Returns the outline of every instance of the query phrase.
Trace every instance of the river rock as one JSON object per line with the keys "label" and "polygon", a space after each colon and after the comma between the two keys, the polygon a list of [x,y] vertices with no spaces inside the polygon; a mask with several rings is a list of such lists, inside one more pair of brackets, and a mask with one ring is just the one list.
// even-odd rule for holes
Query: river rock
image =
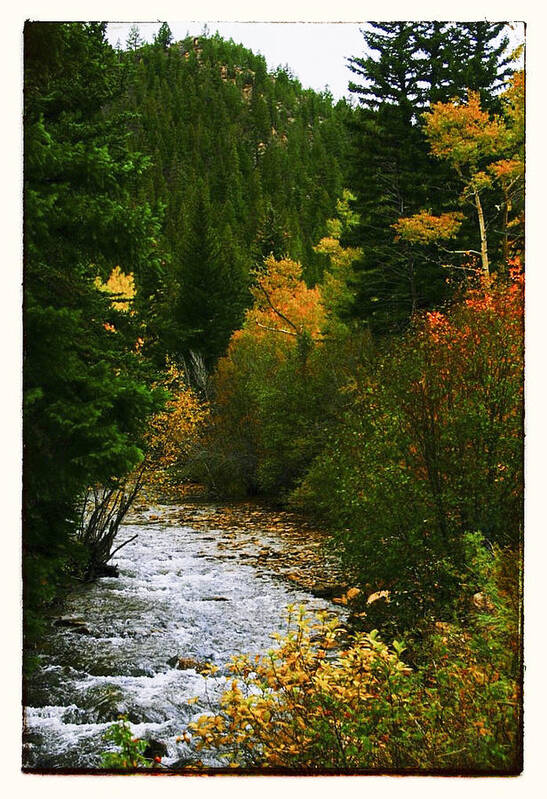
{"label": "river rock", "polygon": [[102,564],[96,568],[95,573],[95,577],[119,577],[119,569],[117,565],[113,564]]}
{"label": "river rock", "polygon": [[167,745],[164,742],[151,738],[147,740],[147,746],[143,752],[143,756],[148,759],[152,760],[156,757],[163,757],[167,755],[168,751]]}
{"label": "river rock", "polygon": [[88,719],[88,714],[86,710],[75,705],[70,705],[65,711],[62,716],[62,720],[63,724],[84,724]]}
{"label": "river rock", "polygon": [[203,661],[198,661],[193,658],[183,657],[178,657],[175,664],[177,669],[183,670],[187,670],[194,669],[196,672],[201,674],[207,671],[209,664]]}
{"label": "river rock", "polygon": [[170,666],[182,670],[188,670],[192,669],[199,673],[203,673],[208,670],[209,663],[205,661],[199,661],[190,657],[185,657],[177,655],[177,656],[172,657],[166,662]]}
{"label": "river rock", "polygon": [[180,771],[193,767],[195,768],[198,763],[199,762],[190,757],[181,757],[171,764],[167,766],[169,771]]}
{"label": "river rock", "polygon": [[58,627],[66,627],[82,635],[92,635],[91,631],[87,628],[86,623],[83,619],[62,616],[54,621],[54,625]]}
{"label": "river rock", "polygon": [[65,627],[85,627],[86,623],[84,619],[73,617],[65,616],[61,616],[54,621],[54,626]]}
{"label": "river rock", "polygon": [[124,698],[124,694],[121,688],[115,685],[104,684],[90,688],[87,693],[83,705],[89,717],[93,719],[94,723],[102,723],[116,721],[121,714],[125,711]]}
{"label": "river rock", "polygon": [[220,596],[211,596],[209,597],[204,597],[202,601],[203,601],[226,602],[230,600],[226,597]]}
{"label": "river rock", "polygon": [[312,595],[318,598],[329,599],[340,596],[347,590],[347,586],[338,584],[332,585],[326,585],[317,584],[310,586],[309,590]]}

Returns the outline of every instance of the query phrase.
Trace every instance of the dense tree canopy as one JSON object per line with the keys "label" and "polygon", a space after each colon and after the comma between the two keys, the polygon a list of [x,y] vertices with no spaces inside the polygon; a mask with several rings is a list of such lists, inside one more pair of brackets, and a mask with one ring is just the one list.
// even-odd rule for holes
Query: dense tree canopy
{"label": "dense tree canopy", "polygon": [[[208,365],[221,355],[231,332],[239,326],[242,309],[251,302],[247,288],[254,272],[272,252],[277,258],[287,255],[302,261],[306,280],[311,284],[320,279],[327,260],[314,250],[344,185],[347,136],[344,121],[351,111],[345,101],[334,105],[331,96],[301,89],[300,83],[281,68],[268,75],[264,58],[217,35],[188,38],[172,44],[163,26],[152,45],[139,45],[137,61],[132,60],[132,51],[120,54],[126,82],[125,95],[118,100],[118,108],[136,113],[131,146],[150,155],[154,165],[138,191],[158,208],[164,208],[165,224],[161,241],[168,257],[164,278],[170,304],[159,308],[153,343],[159,363],[167,352],[176,357],[188,357],[188,348],[201,349],[191,336],[216,337],[217,344],[206,344]],[[215,239],[223,255],[215,260],[223,275],[202,281],[201,290],[211,308],[200,311],[201,301],[193,297],[199,266],[197,238],[207,228],[208,245]],[[180,309],[193,307],[187,325],[182,310],[171,317],[171,302]],[[210,312],[213,305],[226,307],[217,320]],[[209,314],[209,321],[196,322],[194,315]],[[197,208],[205,210],[202,221],[196,219]]]}
{"label": "dense tree canopy", "polygon": [[138,316],[114,304],[108,292],[101,291],[96,280],[105,281],[117,265],[142,277],[156,270],[156,241],[159,226],[146,203],[138,206],[131,200],[134,183],[146,166],[146,159],[127,150],[124,121],[103,115],[103,110],[116,91],[118,76],[114,54],[105,41],[105,25],[28,23],[25,30],[25,262],[24,368],[25,546],[30,565],[34,556],[66,556],[80,496],[89,484],[104,483],[123,476],[142,459],[143,422],[155,403],[144,378],[145,366],[137,344],[142,332]]}

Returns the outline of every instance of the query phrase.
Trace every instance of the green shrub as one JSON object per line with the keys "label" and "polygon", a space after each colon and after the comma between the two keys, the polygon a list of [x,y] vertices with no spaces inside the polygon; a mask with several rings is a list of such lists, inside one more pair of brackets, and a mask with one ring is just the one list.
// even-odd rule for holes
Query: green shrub
{"label": "green shrub", "polygon": [[375,368],[365,370],[347,385],[348,410],[292,497],[293,505],[318,513],[337,533],[347,566],[370,590],[390,589],[393,609],[406,616],[403,626],[411,627],[430,612],[435,618],[443,607],[449,613],[467,563],[464,539],[466,530],[480,530],[487,542],[518,548],[522,527],[522,491],[523,469],[522,432],[522,297],[520,274],[512,282],[482,285],[468,293],[446,314],[434,312],[417,321],[409,333],[379,354]]}
{"label": "green shrub", "polygon": [[102,768],[113,770],[131,771],[140,768],[151,768],[151,761],[142,755],[148,746],[146,741],[134,737],[129,723],[125,717],[121,717],[117,723],[108,728],[103,737],[105,741],[118,747],[117,751],[107,751],[102,753]]}

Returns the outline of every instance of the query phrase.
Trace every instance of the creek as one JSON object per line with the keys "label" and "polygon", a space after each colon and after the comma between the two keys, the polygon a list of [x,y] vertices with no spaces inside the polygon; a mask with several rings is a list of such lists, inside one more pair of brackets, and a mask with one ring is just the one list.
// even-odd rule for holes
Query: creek
{"label": "creek", "polygon": [[[153,507],[133,516],[119,531],[119,542],[138,536],[114,556],[120,576],[103,578],[72,593],[65,602],[62,613],[44,637],[39,667],[28,682],[25,693],[24,769],[83,771],[101,767],[101,754],[107,747],[101,736],[120,714],[127,716],[135,736],[162,742],[168,750],[161,762],[167,767],[197,758],[191,743],[176,740],[191,722],[206,712],[214,711],[230,677],[227,664],[233,653],[261,653],[272,646],[271,632],[285,630],[284,609],[288,603],[304,604],[310,611],[325,609],[341,611],[327,599],[315,596],[271,567],[272,560],[260,556],[267,551],[280,560],[289,544],[266,525],[256,524],[251,528],[216,529],[208,506],[197,506],[192,518],[202,523],[195,525],[182,508],[174,505]],[[202,663],[211,662],[220,668],[215,676],[206,678],[198,672]],[[210,768],[223,765],[217,758],[201,758]],[[301,538],[318,548],[319,544],[306,532]],[[300,553],[300,562],[305,564],[307,555]],[[197,696],[195,705],[187,701]]]}

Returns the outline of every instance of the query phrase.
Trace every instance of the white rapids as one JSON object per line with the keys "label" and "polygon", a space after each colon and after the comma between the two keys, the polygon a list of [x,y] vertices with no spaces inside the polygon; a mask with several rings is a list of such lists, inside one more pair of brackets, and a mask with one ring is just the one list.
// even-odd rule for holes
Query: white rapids
{"label": "white rapids", "polygon": [[[114,557],[120,571],[118,578],[103,578],[68,597],[62,614],[80,621],[81,627],[53,627],[44,642],[44,655],[26,690],[24,768],[32,770],[60,770],[101,769],[101,754],[107,747],[102,737],[106,729],[122,714],[129,718],[134,736],[162,741],[168,748],[162,763],[167,766],[196,756],[190,744],[176,740],[192,720],[214,709],[228,679],[226,665],[233,653],[257,654],[272,647],[271,632],[284,630],[284,609],[288,603],[304,604],[310,611],[328,608],[339,611],[329,601],[318,599],[245,561],[247,543],[228,554],[225,545],[227,534],[219,530],[196,530],[173,522],[173,506],[155,508],[146,514],[161,520],[122,526],[119,541],[139,535]],[[198,663],[211,662],[220,668],[217,676],[205,678],[193,668],[176,668],[178,657]],[[266,531],[257,545],[256,534],[248,536],[247,554],[272,538]],[[207,765],[220,767],[222,761],[212,759]],[[196,704],[187,701],[198,696]]]}

